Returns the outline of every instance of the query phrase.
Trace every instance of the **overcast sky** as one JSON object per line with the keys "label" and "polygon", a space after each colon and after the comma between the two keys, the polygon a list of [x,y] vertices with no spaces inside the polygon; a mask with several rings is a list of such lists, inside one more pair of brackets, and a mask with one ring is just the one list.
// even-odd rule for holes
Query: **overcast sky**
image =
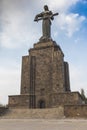
{"label": "overcast sky", "polygon": [[85,91],[86,97],[87,95],[87,0],[51,0],[0,0],[0,103],[4,104],[8,103],[8,95],[13,95],[20,94],[21,78],[21,60],[23,55],[28,55],[28,49],[32,48],[34,43],[37,43],[42,34],[41,25],[41,21],[37,23],[33,21],[36,14],[37,14],[43,11],[43,6],[47,4],[48,6],[49,4],[49,10],[52,10],[54,13],[59,12],[59,16],[55,16],[55,18],[53,22],[52,23],[52,39],[56,41],[61,47],[64,53],[65,57],[64,58],[66,62],[67,60],[69,64],[70,74],[70,78],[71,90],[74,91],[79,91],[82,87]]}

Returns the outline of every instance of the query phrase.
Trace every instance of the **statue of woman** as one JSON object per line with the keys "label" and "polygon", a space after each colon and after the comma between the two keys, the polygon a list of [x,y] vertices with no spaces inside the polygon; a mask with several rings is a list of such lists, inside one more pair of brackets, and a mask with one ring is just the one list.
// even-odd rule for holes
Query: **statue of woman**
{"label": "statue of woman", "polygon": [[51,20],[55,19],[54,18],[54,15],[58,15],[58,13],[54,14],[53,14],[51,10],[50,12],[47,5],[45,5],[44,8],[44,12],[41,13],[36,15],[35,19],[33,20],[38,22],[39,20],[43,20],[42,25],[42,38],[41,36],[40,41],[46,41],[51,39]]}

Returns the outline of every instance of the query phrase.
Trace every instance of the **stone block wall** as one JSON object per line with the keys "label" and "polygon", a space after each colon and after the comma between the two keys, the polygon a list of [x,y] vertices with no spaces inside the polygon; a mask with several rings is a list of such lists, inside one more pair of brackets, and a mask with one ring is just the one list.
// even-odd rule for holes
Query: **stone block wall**
{"label": "stone block wall", "polygon": [[79,93],[77,92],[67,92],[63,93],[57,93],[59,94],[55,93],[51,95],[51,99],[52,101],[51,100],[53,107],[55,107],[59,105],[64,105],[77,104],[82,104],[83,101]]}
{"label": "stone block wall", "polygon": [[43,106],[44,104],[43,108],[55,108],[59,106],[60,105],[64,105],[62,106],[67,105],[73,105],[82,104],[83,102],[83,101],[79,93],[77,92],[72,92],[74,93],[70,92],[65,92],[67,93],[56,93],[44,95],[43,94],[41,95],[35,95],[37,96],[33,95],[26,95],[28,94],[24,95],[23,94],[21,95],[9,96],[9,107],[26,108],[39,108],[43,107],[41,106],[42,104],[40,103],[44,103]]}
{"label": "stone block wall", "polygon": [[83,105],[85,104],[81,105],[65,105],[64,108],[64,115],[67,117],[73,117],[76,118],[74,117],[79,118],[87,118],[87,105]]}
{"label": "stone block wall", "polygon": [[30,72],[29,74],[30,70],[29,63],[29,56],[23,56],[22,59],[22,65],[21,78],[21,94],[29,94],[29,88],[30,82],[29,84],[30,80],[29,82],[30,78],[29,80],[30,75],[29,77]]}
{"label": "stone block wall", "polygon": [[29,108],[29,95],[16,95],[12,96],[9,96],[9,107],[12,108],[10,107],[17,108]]}
{"label": "stone block wall", "polygon": [[[61,49],[60,48],[56,43],[51,42],[47,42],[45,43],[38,43],[34,45],[34,48],[30,49],[29,52],[29,56],[24,56],[22,59],[22,69],[21,86],[21,94],[29,94],[34,90],[35,91],[36,95],[40,94],[42,90],[43,90],[46,95],[49,93],[54,92],[64,92],[65,90],[65,86],[64,67],[64,60],[63,58],[64,56]],[[32,90],[30,89],[34,89]],[[32,93],[34,93],[33,91]]]}

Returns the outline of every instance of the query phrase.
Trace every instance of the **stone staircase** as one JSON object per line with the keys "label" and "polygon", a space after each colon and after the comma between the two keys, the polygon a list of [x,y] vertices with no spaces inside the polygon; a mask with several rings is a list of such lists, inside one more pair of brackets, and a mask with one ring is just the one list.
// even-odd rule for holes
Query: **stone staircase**
{"label": "stone staircase", "polygon": [[0,118],[5,119],[52,119],[63,118],[64,116],[64,108],[61,106],[57,107],[59,108],[55,108],[43,109],[8,109],[6,113],[4,113],[6,114],[0,117]]}

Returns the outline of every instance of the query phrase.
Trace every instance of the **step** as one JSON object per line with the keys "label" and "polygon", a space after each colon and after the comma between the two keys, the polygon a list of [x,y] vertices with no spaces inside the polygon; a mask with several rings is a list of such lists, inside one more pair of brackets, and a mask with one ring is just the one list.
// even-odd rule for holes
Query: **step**
{"label": "step", "polygon": [[64,117],[64,108],[61,106],[56,108],[42,109],[8,109],[8,111],[4,114],[6,115],[4,115],[0,118],[7,119],[23,119],[21,118],[26,119],[42,119],[40,118],[45,119],[51,119],[55,118],[53,119],[60,118]]}

